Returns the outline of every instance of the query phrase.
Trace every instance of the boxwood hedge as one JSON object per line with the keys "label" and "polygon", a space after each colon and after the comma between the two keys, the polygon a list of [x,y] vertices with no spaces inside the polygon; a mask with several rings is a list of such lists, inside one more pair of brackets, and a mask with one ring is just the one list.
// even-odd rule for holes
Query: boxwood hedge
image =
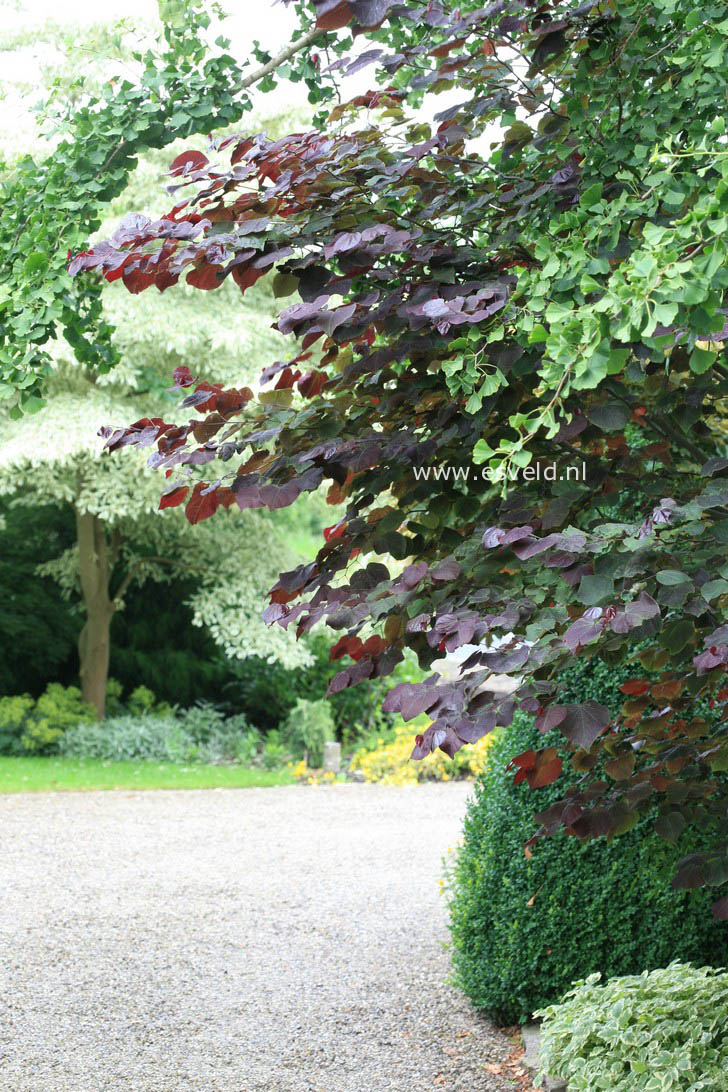
{"label": "boxwood hedge", "polygon": [[[653,833],[654,816],[646,815],[633,829],[609,842],[603,839],[584,844],[563,835],[536,843],[528,860],[522,847],[534,831],[533,815],[563,794],[569,775],[546,789],[531,791],[525,783],[514,787],[512,773],[504,770],[510,758],[528,748],[559,743],[558,732],[544,738],[521,713],[492,745],[488,770],[478,779],[466,816],[463,842],[450,869],[450,919],[455,980],[478,1008],[503,1025],[527,1021],[536,1009],[559,999],[574,981],[600,970],[606,977],[639,973],[666,965],[675,959],[717,966],[728,964],[728,924],[714,922],[709,909],[714,898],[710,891],[676,892],[669,883],[675,860],[697,848],[697,836],[687,831],[674,847]],[[605,699],[621,678],[608,673],[590,679],[589,695]],[[584,678],[574,680],[584,697]]]}

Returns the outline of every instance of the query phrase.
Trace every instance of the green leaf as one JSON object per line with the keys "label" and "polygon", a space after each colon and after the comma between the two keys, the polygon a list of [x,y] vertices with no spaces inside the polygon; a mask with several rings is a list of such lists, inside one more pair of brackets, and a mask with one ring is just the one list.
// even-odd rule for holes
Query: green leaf
{"label": "green leaf", "polygon": [[715,360],[717,355],[714,351],[703,349],[696,346],[693,350],[689,362],[690,369],[697,374],[703,374],[711,367]]}
{"label": "green leaf", "polygon": [[280,272],[277,272],[273,278],[272,283],[273,293],[276,298],[281,298],[290,296],[297,290],[299,282],[299,278],[292,274]]}
{"label": "green leaf", "polygon": [[606,599],[610,599],[614,592],[614,583],[612,578],[606,575],[584,575],[580,583],[577,595],[578,601],[587,606],[594,606]]}
{"label": "green leaf", "polygon": [[701,586],[700,591],[703,598],[709,602],[718,597],[728,592],[728,581],[722,578],[718,578],[707,582]]}
{"label": "green leaf", "polygon": [[607,363],[607,374],[612,375],[617,374],[623,370],[629,356],[629,349],[613,349],[610,354]]}
{"label": "green leaf", "polygon": [[587,417],[603,431],[612,432],[621,431],[629,420],[631,413],[630,409],[621,402],[610,401],[592,406],[588,411]]}
{"label": "green leaf", "polygon": [[658,582],[664,585],[671,586],[682,584],[690,580],[690,576],[679,570],[661,570],[656,573],[656,578]]}
{"label": "green leaf", "polygon": [[660,643],[674,655],[680,652],[694,639],[695,631],[693,623],[686,619],[678,619],[667,623],[663,628],[660,635]]}
{"label": "green leaf", "polygon": [[478,412],[482,405],[482,397],[480,392],[473,392],[468,399],[465,405],[466,412],[470,414],[474,414]]}
{"label": "green leaf", "polygon": [[38,272],[45,272],[48,268],[48,258],[47,254],[40,252],[35,252],[28,256],[24,263],[24,271],[28,276]]}
{"label": "green leaf", "polygon": [[479,439],[475,445],[473,451],[473,460],[476,464],[480,464],[493,457],[495,453],[488,443],[483,439]]}
{"label": "green leaf", "polygon": [[586,189],[581,196],[580,201],[580,206],[585,209],[593,208],[601,199],[602,195],[603,186],[601,182],[597,182]]}
{"label": "green leaf", "polygon": [[527,449],[516,449],[511,456],[513,463],[520,468],[525,468],[530,464],[532,457],[532,452]]}

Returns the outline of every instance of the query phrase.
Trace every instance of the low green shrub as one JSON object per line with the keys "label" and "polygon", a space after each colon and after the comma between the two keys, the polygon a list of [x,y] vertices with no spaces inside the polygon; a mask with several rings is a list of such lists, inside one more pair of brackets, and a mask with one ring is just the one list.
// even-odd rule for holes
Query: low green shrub
{"label": "low green shrub", "polygon": [[261,734],[241,717],[226,717],[212,706],[200,706],[184,711],[178,715],[149,713],[139,715],[125,714],[107,718],[104,722],[78,725],[66,733],[60,745],[61,753],[69,757],[84,757],[111,760],[144,760],[209,763],[234,762],[252,764],[258,760],[261,743]]}
{"label": "low green shrub", "polygon": [[[228,763],[232,762],[247,765],[258,764],[261,759],[261,750],[263,738],[259,730],[246,724],[244,730],[236,722],[237,718],[228,718],[221,726],[212,733],[207,741],[199,745],[198,761],[210,764]],[[284,764],[285,759],[266,768],[275,768]]]}
{"label": "low green shrub", "polygon": [[277,729],[272,729],[265,737],[263,749],[261,755],[261,761],[264,768],[271,770],[279,767],[289,762],[291,756],[287,746],[281,741],[281,732]]}
{"label": "low green shrub", "polygon": [[536,1012],[543,1020],[540,1056],[542,1073],[568,1080],[570,1092],[696,1092],[703,1089],[723,1092],[728,1086],[728,974],[709,967],[698,969],[675,961],[666,968],[635,976],[613,978],[601,986],[598,973],[575,985],[562,1003]]}
{"label": "low green shrub", "polygon": [[228,718],[217,708],[209,703],[201,703],[179,713],[180,722],[198,749],[198,761],[209,763],[234,762],[252,764],[258,759],[262,741],[262,735],[258,729],[250,725],[245,717],[240,714]]}
{"label": "low green shrub", "polygon": [[141,715],[152,713],[159,715],[166,715],[174,710],[167,702],[159,702],[153,691],[144,685],[140,685],[133,689],[126,700],[126,706],[131,715]]}
{"label": "low green shrub", "polygon": [[124,690],[121,682],[113,677],[109,677],[107,684],[105,710],[107,718],[126,714],[137,715],[155,714],[161,716],[173,715],[176,711],[176,706],[171,705],[165,701],[160,701],[152,690],[144,685],[138,685],[124,697]]}
{"label": "low green shrub", "polygon": [[50,683],[37,700],[28,695],[16,695],[0,698],[0,753],[17,755],[31,752],[39,754],[52,753],[56,751],[65,733],[81,723],[86,723],[95,719],[95,712],[91,706],[83,702],[81,692],[75,687],[65,687],[58,683]]}
{"label": "low green shrub", "polygon": [[654,814],[648,813],[632,830],[610,841],[601,839],[585,843],[562,834],[536,843],[528,860],[522,847],[535,830],[533,815],[563,795],[574,774],[566,774],[554,785],[532,792],[526,783],[514,787],[513,774],[504,768],[514,755],[533,747],[564,744],[557,730],[542,737],[528,717],[518,713],[512,725],[498,734],[488,754],[488,767],[477,783],[465,817],[464,840],[450,869],[450,919],[455,980],[477,1007],[502,1024],[528,1021],[533,1011],[560,998],[573,981],[597,971],[609,976],[637,973],[665,965],[675,958],[694,963],[728,963],[728,924],[713,922],[710,910],[714,891],[678,892],[669,885],[676,860],[700,846],[700,833],[686,831],[674,847],[653,833]]}
{"label": "low green shrub", "polygon": [[67,757],[87,757],[114,761],[140,759],[177,762],[192,760],[196,756],[197,746],[178,720],[173,717],[147,716],[134,716],[128,714],[109,718],[102,722],[80,724],[66,733],[60,745],[60,752]]}
{"label": "low green shrub", "polygon": [[[213,735],[219,731],[226,722],[225,713],[212,703],[201,701],[186,709],[179,711],[179,718],[185,730],[196,743],[201,744],[207,743]],[[243,716],[235,722],[240,724],[243,729],[247,727],[247,722]]]}
{"label": "low green shrub", "polygon": [[35,707],[35,700],[29,694],[0,697],[0,754],[20,754],[25,753],[21,740],[25,726]]}
{"label": "low green shrub", "polygon": [[323,764],[324,744],[334,739],[335,726],[329,703],[324,699],[313,701],[300,697],[289,714],[282,731],[282,740],[295,758],[305,758],[309,766],[319,769]]}

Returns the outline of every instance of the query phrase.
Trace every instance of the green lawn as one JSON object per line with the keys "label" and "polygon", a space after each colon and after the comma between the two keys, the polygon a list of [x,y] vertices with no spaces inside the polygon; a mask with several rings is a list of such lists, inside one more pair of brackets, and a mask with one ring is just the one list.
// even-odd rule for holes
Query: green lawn
{"label": "green lawn", "polygon": [[0,793],[49,791],[185,789],[263,787],[290,784],[293,780],[288,770],[271,771],[232,765],[218,766],[164,763],[149,761],[111,761],[96,759],[77,759],[57,757],[0,757]]}

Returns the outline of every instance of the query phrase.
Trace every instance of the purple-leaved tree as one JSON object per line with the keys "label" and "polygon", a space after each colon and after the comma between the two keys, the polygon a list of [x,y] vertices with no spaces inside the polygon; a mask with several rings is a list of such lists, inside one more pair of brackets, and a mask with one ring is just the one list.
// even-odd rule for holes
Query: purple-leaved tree
{"label": "purple-leaved tree", "polygon": [[[372,91],[334,106],[322,127],[272,142],[263,134],[227,136],[178,156],[171,169],[174,206],[163,220],[129,217],[113,238],[72,259],[71,272],[98,271],[135,292],[185,283],[212,291],[230,276],[243,293],[265,275],[288,302],[276,326],[293,341],[290,359],[269,364],[257,394],[196,381],[193,366],[174,376],[183,401],[179,423],[150,418],[108,431],[108,449],[137,444],[169,478],[160,505],[184,504],[191,523],[211,517],[219,507],[279,508],[327,482],[330,500],[348,506],[312,563],[280,576],[266,612],[267,621],[305,632],[323,621],[339,634],[331,656],[342,661],[332,691],[390,673],[409,646],[425,668],[445,652],[476,645],[456,681],[399,685],[385,703],[408,720],[425,711],[432,723],[413,747],[418,759],[439,747],[450,754],[510,720],[518,707],[562,732],[582,780],[540,818],[542,834],[564,828],[581,839],[630,829],[643,807],[660,800],[659,833],[674,841],[687,823],[717,824],[723,839],[681,862],[674,883],[683,888],[728,881],[728,740],[726,732],[728,641],[728,447],[724,422],[728,199],[728,159],[719,104],[726,98],[728,21],[722,4],[567,3],[398,4],[388,0],[319,0],[315,11],[337,75],[373,66]],[[621,708],[559,702],[559,672],[576,656],[634,664]],[[516,777],[537,788],[558,778],[563,760],[548,748],[515,756]],[[518,685],[508,697],[488,686],[493,673],[511,675]],[[715,903],[715,917],[728,917],[726,896]],[[442,110],[430,101],[451,91]]]}

